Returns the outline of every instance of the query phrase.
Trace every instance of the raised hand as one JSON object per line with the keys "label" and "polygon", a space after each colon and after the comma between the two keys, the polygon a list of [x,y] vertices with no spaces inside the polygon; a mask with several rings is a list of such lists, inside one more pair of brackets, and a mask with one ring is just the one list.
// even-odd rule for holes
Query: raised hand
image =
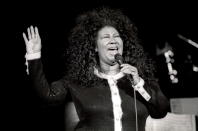
{"label": "raised hand", "polygon": [[39,35],[38,29],[37,27],[33,28],[33,26],[31,26],[27,29],[28,37],[27,37],[25,33],[23,33],[23,37],[26,45],[26,50],[28,55],[29,54],[36,53],[41,51],[41,39]]}

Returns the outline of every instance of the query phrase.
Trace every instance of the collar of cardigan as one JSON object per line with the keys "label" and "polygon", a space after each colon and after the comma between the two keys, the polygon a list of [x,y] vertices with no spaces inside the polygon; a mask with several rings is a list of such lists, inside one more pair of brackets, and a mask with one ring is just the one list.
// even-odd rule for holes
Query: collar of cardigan
{"label": "collar of cardigan", "polygon": [[94,74],[100,78],[105,79],[110,79],[117,80],[121,78],[125,75],[124,73],[120,72],[114,75],[108,75],[104,73],[100,72],[99,71],[98,69],[94,67]]}

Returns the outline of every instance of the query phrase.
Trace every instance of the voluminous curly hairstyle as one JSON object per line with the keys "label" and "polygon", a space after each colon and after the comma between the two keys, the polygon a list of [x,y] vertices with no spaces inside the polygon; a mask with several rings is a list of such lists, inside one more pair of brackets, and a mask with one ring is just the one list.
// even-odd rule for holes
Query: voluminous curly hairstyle
{"label": "voluminous curly hairstyle", "polygon": [[123,57],[126,63],[130,64],[137,67],[140,76],[149,84],[150,84],[155,80],[153,70],[154,72],[153,64],[151,60],[147,57],[143,50],[142,46],[141,46],[137,36],[137,28],[131,20],[118,9],[113,9],[106,7],[100,7],[102,8],[97,8],[88,12],[86,12],[78,16],[76,20],[76,25],[71,31],[69,38],[69,45],[67,50],[66,59],[67,73],[66,77],[70,79],[78,81],[82,85],[89,86],[95,83],[97,79],[94,75],[94,67],[98,67],[98,55],[95,51],[96,43],[96,39],[98,31],[105,26],[111,26],[117,29],[123,41]]}

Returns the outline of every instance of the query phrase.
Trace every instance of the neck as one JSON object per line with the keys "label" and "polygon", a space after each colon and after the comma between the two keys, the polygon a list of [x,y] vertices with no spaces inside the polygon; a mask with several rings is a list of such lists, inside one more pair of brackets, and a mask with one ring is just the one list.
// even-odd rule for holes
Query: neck
{"label": "neck", "polygon": [[108,75],[114,75],[120,72],[119,65],[117,64],[113,65],[109,65],[104,63],[100,63],[100,71]]}

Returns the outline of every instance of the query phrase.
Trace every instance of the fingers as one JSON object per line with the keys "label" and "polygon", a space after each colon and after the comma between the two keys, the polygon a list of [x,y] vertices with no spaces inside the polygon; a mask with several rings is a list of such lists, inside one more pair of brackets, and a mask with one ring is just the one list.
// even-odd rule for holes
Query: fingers
{"label": "fingers", "polygon": [[138,75],[138,71],[137,68],[128,64],[122,64],[121,66],[121,70],[120,71],[126,74]]}
{"label": "fingers", "polygon": [[36,26],[35,29],[36,38],[40,38],[39,31],[38,33],[38,28]]}
{"label": "fingers", "polygon": [[121,65],[122,69],[130,69],[132,71],[137,71],[137,68],[128,64],[123,64]]}
{"label": "fingers", "polygon": [[126,74],[128,74],[132,75],[133,79],[133,83],[132,84],[136,85],[140,80],[140,79],[137,68],[128,64],[122,64],[121,67],[122,67],[120,71]]}
{"label": "fingers", "polygon": [[33,26],[31,26],[30,29],[31,33],[31,37],[34,38],[35,38],[35,34]]}
{"label": "fingers", "polygon": [[41,37],[39,35],[38,29],[36,26],[35,28],[32,26],[31,26],[27,28],[28,38],[27,40],[26,34],[25,36],[25,33],[23,33],[23,36],[26,43],[28,41],[28,39],[31,40],[32,39]]}
{"label": "fingers", "polygon": [[28,44],[28,40],[25,34],[26,33],[23,33],[23,37],[26,45]]}

